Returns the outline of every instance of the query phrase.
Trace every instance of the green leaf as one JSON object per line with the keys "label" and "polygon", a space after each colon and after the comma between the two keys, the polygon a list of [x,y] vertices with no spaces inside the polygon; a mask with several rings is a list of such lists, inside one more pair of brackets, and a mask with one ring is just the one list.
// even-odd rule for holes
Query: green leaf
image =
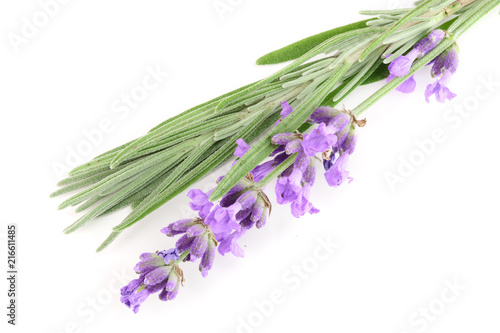
{"label": "green leaf", "polygon": [[[147,185],[148,184],[159,175],[165,172],[166,167],[162,164],[158,164],[151,167],[139,176],[135,177],[134,181],[128,184],[111,196],[108,197],[91,211],[86,214],[64,230],[65,233],[70,233],[82,227],[86,224],[124,200],[131,195]],[[183,157],[179,157],[180,160]]]}
{"label": "green leaf", "polygon": [[100,245],[96,251],[96,252],[100,252],[106,248],[111,243],[120,235],[121,231],[113,231],[104,242]]}
{"label": "green leaf", "polygon": [[78,213],[83,211],[89,208],[105,198],[104,196],[96,196],[94,197],[89,199],[83,203],[79,206],[77,208],[74,213]]}
{"label": "green leaf", "polygon": [[249,125],[230,139],[219,149],[187,173],[180,179],[171,185],[158,196],[154,200],[150,205],[149,209],[143,212],[141,215],[127,221],[124,221],[112,229],[115,231],[121,231],[133,225],[179,194],[200,179],[204,177],[207,173],[211,172],[218,166],[232,157],[236,146],[236,140],[241,138],[248,142],[252,141],[266,130],[274,125],[281,115],[276,114],[266,119],[263,117],[258,121]]}
{"label": "green leaf", "polygon": [[[360,80],[353,86],[351,88],[348,93],[343,96],[343,97],[336,101],[335,102],[333,98],[345,87],[350,83],[350,80],[345,81],[343,84],[338,87],[327,96],[321,104],[321,106],[326,106],[334,108],[346,97],[354,91],[358,86],[376,82],[387,78],[388,74],[388,70],[386,65],[382,63],[382,59],[379,59],[380,64],[378,67],[374,66],[370,71],[365,74],[364,79]],[[311,125],[305,122],[299,129],[301,133],[305,132]]]}
{"label": "green leaf", "polygon": [[177,124],[179,121],[187,119],[194,114],[198,113],[200,109],[205,109],[210,108],[218,104],[221,100],[238,92],[246,89],[257,83],[255,82],[239,88],[227,93],[213,99],[209,101],[196,106],[181,113],[175,116],[164,121],[153,128],[149,132],[155,131],[160,128],[161,128],[165,125],[173,124]]}
{"label": "green leaf", "polygon": [[[110,170],[111,172],[108,171],[99,173],[90,177],[82,178],[81,180],[75,181],[71,178],[67,178],[58,184],[63,185],[67,183],[70,184],[50,194],[51,198],[64,194],[92,185],[113,174],[115,170]],[[73,177],[77,179],[80,177]],[[122,169],[118,169],[118,171]]]}
{"label": "green leaf", "polygon": [[87,189],[71,197],[62,203],[58,208],[61,209],[78,204],[92,197],[141,172],[155,165],[160,164],[164,167],[176,162],[178,156],[185,154],[193,148],[194,144],[193,142],[188,141],[179,145],[172,149],[165,150],[153,155],[144,158],[135,163],[129,165],[118,172],[103,179]]}
{"label": "green leaf", "polygon": [[257,65],[262,65],[277,64],[297,59],[298,58],[325,41],[335,36],[345,32],[366,27],[366,23],[374,19],[368,19],[340,27],[314,35],[269,53],[263,56],[256,61]]}
{"label": "green leaf", "polygon": [[334,96],[333,100],[339,100],[343,98],[352,92],[354,87],[360,86],[358,83],[362,84],[366,79],[368,74],[369,77],[379,66],[382,61],[381,57],[383,50],[379,48],[379,52],[375,52],[375,53],[372,57],[367,59],[365,66],[359,70],[357,74],[350,79],[348,83]]}
{"label": "green leaf", "polygon": [[170,187],[176,182],[178,182],[184,173],[191,169],[196,168],[195,163],[199,158],[201,156],[215,144],[212,137],[209,137],[198,147],[179,165],[172,172],[150,195],[127,216],[119,226],[124,226],[124,228],[115,228],[116,231],[125,229],[132,221],[135,221],[152,207],[155,206],[158,197],[162,197],[162,192],[166,191]]}
{"label": "green leaf", "polygon": [[57,185],[61,187],[69,185],[90,178],[96,179],[93,181],[99,180],[118,171],[124,167],[120,167],[112,170],[110,169],[101,172],[90,175],[86,174],[84,174],[77,176],[72,177],[68,177],[58,182]]}
{"label": "green leaf", "polygon": [[69,173],[69,177],[73,177],[77,176],[94,174],[98,172],[109,170],[109,165],[112,160],[113,156],[107,156],[107,157],[95,159],[79,166],[73,169]]}
{"label": "green leaf", "polygon": [[359,60],[362,61],[371,54],[371,52],[384,42],[385,39],[391,35],[405,24],[415,17],[421,15],[424,11],[428,10],[428,6],[429,6],[439,1],[440,0],[425,0],[419,5],[410,11],[400,19],[390,28],[386,32],[382,34],[369,45],[361,55]]}
{"label": "green leaf", "polygon": [[361,85],[366,85],[387,79],[389,75],[388,65],[381,63],[371,74],[371,75],[366,78]]}
{"label": "green leaf", "polygon": [[332,45],[339,42],[350,39],[350,38],[366,34],[370,34],[376,32],[385,31],[385,29],[374,27],[370,27],[344,32],[328,39],[322,43],[316,46],[298,58],[293,62],[265,79],[259,81],[249,88],[241,91],[224,99],[217,105],[216,110],[220,110],[251,91],[259,88],[270,82],[275,80],[298,69],[307,61],[322,53]]}
{"label": "green leaf", "polygon": [[108,215],[125,207],[133,205],[138,204],[144,199],[168,177],[172,170],[166,169],[163,173],[152,180],[151,182],[141,189],[137,189],[138,191],[130,195],[126,198],[112,207],[98,215],[99,218],[103,216]]}

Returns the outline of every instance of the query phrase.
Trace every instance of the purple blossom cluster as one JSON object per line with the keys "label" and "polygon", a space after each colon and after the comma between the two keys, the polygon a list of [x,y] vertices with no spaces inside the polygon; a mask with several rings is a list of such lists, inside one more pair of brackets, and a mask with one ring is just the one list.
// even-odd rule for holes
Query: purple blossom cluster
{"label": "purple blossom cluster", "polygon": [[[209,201],[210,192],[206,193],[197,189],[188,192],[188,196],[192,199],[190,206],[192,210],[198,212],[199,217],[191,220],[181,220],[171,224],[161,231],[168,236],[184,235],[176,242],[176,247],[179,253],[190,251],[185,260],[195,261],[201,257],[200,268],[203,276],[207,275],[213,263],[215,248],[218,249],[219,254],[224,255],[229,252],[238,257],[244,257],[243,249],[238,245],[238,240],[252,227],[262,228],[266,222],[271,209],[271,204],[269,199],[262,189],[257,188],[256,184],[275,167],[284,160],[283,156],[276,156],[273,160],[258,166],[249,174],[226,193],[217,205]],[[240,138],[237,142],[237,148],[234,154],[240,158],[249,150],[250,146]]]}
{"label": "purple blossom cluster", "polygon": [[175,244],[178,253],[188,253],[183,260],[193,262],[201,258],[199,269],[202,275],[206,277],[213,264],[217,243],[215,234],[205,221],[211,210],[213,203],[208,200],[209,194],[197,189],[189,191],[188,195],[192,200],[190,204],[191,209],[199,213],[199,218],[180,220],[169,225],[161,230],[162,233],[170,237],[178,235],[182,235]]}
{"label": "purple blossom cluster", "polygon": [[145,253],[140,256],[140,260],[133,269],[139,274],[139,279],[134,279],[127,285],[121,288],[121,302],[137,313],[141,304],[152,294],[159,292],[159,299],[163,301],[172,300],[176,297],[180,286],[184,280],[183,274],[176,262],[179,258],[179,253],[176,248],[170,250],[153,253]]}
{"label": "purple blossom cluster", "polygon": [[347,179],[352,180],[345,169],[349,156],[354,150],[356,141],[355,128],[352,116],[332,108],[325,107],[316,109],[309,119],[309,122],[318,125],[307,134],[291,133],[283,133],[273,136],[272,143],[279,146],[275,153],[280,152],[287,155],[296,154],[294,163],[278,176],[275,190],[278,204],[290,204],[292,215],[296,217],[301,217],[307,213],[314,214],[320,212],[310,201],[310,193],[316,177],[316,168],[315,163],[317,159],[316,155],[320,154],[325,168],[325,179],[329,185],[335,187],[340,185]]}
{"label": "purple blossom cluster", "polygon": [[[239,182],[215,205],[208,199],[213,190],[206,193],[198,189],[189,190],[188,196],[191,200],[189,207],[199,215],[195,218],[179,220],[160,230],[169,237],[180,236],[172,250],[155,253],[148,253],[141,255],[141,261],[136,266],[135,270],[140,276],[121,289],[122,296],[121,301],[136,312],[149,295],[161,290],[160,299],[165,301],[173,299],[177,295],[179,283],[172,287],[174,281],[183,282],[182,272],[177,265],[177,261],[187,261],[194,262],[200,259],[199,269],[203,277],[206,277],[214,262],[216,249],[222,256],[229,252],[238,257],[243,257],[244,253],[237,241],[254,225],[258,228],[262,228],[265,224],[271,209],[271,204],[265,193],[257,187],[252,173]],[[263,178],[272,168],[273,161],[267,165],[258,167],[253,171],[258,179]],[[243,140],[238,140],[235,155],[240,158],[248,151],[249,147]]]}
{"label": "purple blossom cluster", "polygon": [[[458,67],[459,56],[457,46],[451,48],[444,52],[428,64],[433,65],[431,72],[432,77],[438,79],[433,83],[428,85],[426,89],[425,96],[426,101],[430,103],[430,96],[435,95],[438,102],[443,103],[456,97],[456,94],[452,93],[448,87],[448,83]],[[415,60],[424,56],[437,46],[442,39],[447,35],[443,30],[434,30],[429,35],[418,42],[410,52],[406,55],[401,56],[392,61],[388,66],[390,74],[387,80],[388,82],[397,77],[402,77],[408,75]],[[413,75],[395,89],[404,93],[410,93],[414,91],[416,87],[416,81]]]}
{"label": "purple blossom cluster", "polygon": [[[270,160],[256,167],[225,194],[218,204],[211,203],[209,196],[213,190],[206,193],[198,189],[194,189],[188,192],[191,209],[199,215],[195,218],[179,220],[162,229],[162,233],[169,237],[179,236],[174,249],[153,253],[146,253],[140,256],[141,260],[134,269],[140,276],[121,289],[121,301],[136,312],[144,301],[153,293],[160,292],[159,298],[164,301],[174,299],[183,281],[183,274],[178,265],[182,261],[199,262],[199,269],[203,277],[206,277],[214,262],[216,251],[223,255],[229,252],[238,257],[243,257],[244,253],[237,241],[252,227],[261,228],[265,225],[271,210],[270,200],[258,183],[275,168],[289,158],[295,158],[294,163],[283,171],[278,177],[275,190],[278,204],[291,204],[292,216],[299,217],[308,212],[312,214],[319,212],[309,201],[310,191],[315,181],[317,160],[323,160],[326,180],[330,186],[338,186],[350,177],[345,169],[349,155],[353,153],[356,142],[353,116],[331,108],[325,107],[316,110],[309,119],[309,124],[316,125],[308,134],[292,133],[284,133],[276,135],[272,138],[272,143],[278,146],[272,154]],[[236,141],[237,147],[234,154],[241,160],[251,147],[242,139]],[[290,114],[293,110],[287,102],[282,102],[282,119]]]}
{"label": "purple blossom cluster", "polygon": [[270,208],[269,200],[262,190],[256,189],[254,180],[249,176],[240,181],[220,200],[219,204],[215,205],[209,201],[209,193],[205,193],[200,190],[192,190],[187,194],[192,200],[190,207],[200,215],[196,219],[181,220],[171,224],[161,231],[168,236],[183,235],[176,243],[176,247],[179,253],[189,252],[185,260],[194,261],[201,258],[199,269],[204,277],[213,265],[215,247],[222,256],[229,252],[238,257],[244,257],[243,251],[237,242],[245,233],[255,225],[259,228],[264,227]]}

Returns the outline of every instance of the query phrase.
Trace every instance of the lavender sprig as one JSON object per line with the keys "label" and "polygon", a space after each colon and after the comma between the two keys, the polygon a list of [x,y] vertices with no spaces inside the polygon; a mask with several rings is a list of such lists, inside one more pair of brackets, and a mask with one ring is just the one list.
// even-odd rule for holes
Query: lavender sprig
{"label": "lavender sprig", "polygon": [[[310,192],[315,180],[317,166],[324,166],[326,180],[330,186],[337,187],[348,179],[346,170],[347,156],[353,153],[356,141],[355,128],[357,122],[353,116],[341,111],[326,107],[317,109],[311,116],[309,122],[316,125],[312,130],[302,134],[283,133],[273,136],[272,141],[276,148],[270,156],[271,160],[258,166],[223,196],[217,204],[210,201],[209,196],[213,190],[206,193],[196,188],[188,192],[191,209],[199,215],[191,219],[183,219],[170,224],[160,231],[168,237],[179,237],[172,250],[141,254],[141,261],[133,268],[140,276],[121,289],[123,303],[137,313],[141,304],[153,293],[159,292],[159,298],[164,301],[174,299],[184,279],[182,271],[178,265],[180,261],[189,262],[200,261],[199,269],[203,277],[207,276],[214,263],[216,251],[221,255],[231,253],[237,257],[244,257],[244,252],[238,242],[254,226],[258,229],[264,227],[271,212],[271,202],[264,190],[267,184],[257,181],[262,180],[275,169],[281,170],[275,186],[275,191],[278,204],[290,204],[292,215],[298,218],[306,213],[315,214],[320,211],[310,203]],[[234,165],[244,158],[250,147],[244,140],[238,139],[234,155],[239,158]],[[293,111],[287,102],[282,102],[282,117],[287,118]],[[291,165],[283,162],[292,156],[294,161]],[[283,165],[288,167],[283,170],[279,169]]]}
{"label": "lavender sprig", "polygon": [[[432,64],[431,75],[438,80],[427,86],[425,97],[427,101],[432,94],[440,102],[453,97],[447,86],[450,76],[455,73],[458,62],[458,50],[453,42],[449,42],[451,34],[438,29],[433,31],[416,43],[412,50],[393,59],[389,67],[390,75],[386,86],[352,111],[321,107],[314,109],[305,120],[302,131],[279,131],[283,129],[294,128],[289,123],[298,122],[307,113],[303,103],[294,111],[290,104],[283,102],[279,120],[274,125],[267,137],[250,147],[244,139],[235,140],[237,160],[227,175],[221,178],[217,188],[206,193],[196,190],[189,191],[188,195],[192,200],[190,207],[200,215],[192,219],[178,221],[161,230],[168,236],[182,235],[175,245],[174,253],[183,252],[185,261],[195,261],[201,258],[199,267],[204,278],[213,265],[216,247],[221,256],[230,252],[236,256],[243,257],[243,251],[237,241],[254,226],[263,227],[271,210],[271,203],[264,190],[271,180],[276,179],[275,193],[278,204],[290,204],[293,217],[300,217],[307,213],[315,214],[320,211],[310,202],[310,192],[315,182],[318,162],[322,164],[326,181],[330,186],[335,187],[352,180],[346,168],[350,156],[354,152],[357,141],[357,126],[362,127],[367,122],[356,118],[364,109],[367,103],[377,100],[381,95],[398,86],[403,91],[414,83],[410,78],[418,70],[428,64]],[[161,285],[167,294],[168,279],[164,274],[155,279],[147,279],[144,271],[138,270],[140,277],[122,289],[122,301],[136,312],[143,301]],[[495,7],[485,3],[474,7],[478,13],[470,15],[470,20],[477,20],[477,16]],[[232,183],[243,170],[249,170],[248,174]],[[223,194],[217,204],[217,190]],[[229,184],[233,185],[227,191],[223,188]],[[315,104],[311,102],[304,104],[310,107]],[[321,89],[320,93],[325,93],[327,89]],[[163,270],[173,271],[172,267]],[[159,261],[159,267],[165,265]]]}

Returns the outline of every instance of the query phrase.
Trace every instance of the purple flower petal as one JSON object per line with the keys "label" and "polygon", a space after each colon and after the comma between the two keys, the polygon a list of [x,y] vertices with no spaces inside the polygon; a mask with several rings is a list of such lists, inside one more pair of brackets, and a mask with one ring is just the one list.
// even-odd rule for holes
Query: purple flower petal
{"label": "purple flower petal", "polygon": [[241,194],[241,192],[245,190],[246,189],[246,185],[242,182],[240,181],[227,192],[220,201],[219,204],[222,207],[228,207],[234,204]]}
{"label": "purple flower petal", "polygon": [[289,177],[285,177],[287,178],[282,178],[278,179],[276,185],[275,190],[278,204],[282,204],[281,205],[290,203],[297,199],[301,191],[300,186],[290,181]]}
{"label": "purple flower petal", "polygon": [[260,220],[265,209],[266,205],[265,201],[261,198],[259,198],[255,203],[253,207],[251,212],[250,219],[254,222],[256,222]]}
{"label": "purple flower petal", "polygon": [[207,247],[208,243],[208,236],[206,233],[195,237],[192,243],[190,255],[191,255],[191,261],[194,261],[199,258],[203,255]]}
{"label": "purple flower petal", "polygon": [[290,155],[300,151],[302,147],[301,146],[302,140],[293,140],[295,141],[291,141],[286,144],[285,149],[286,154]]}
{"label": "purple flower petal", "polygon": [[291,205],[291,212],[294,217],[298,218],[306,214],[306,213],[315,214],[319,212],[319,210],[313,206],[309,200],[311,186],[309,185],[304,186],[298,199],[294,201]]}
{"label": "purple flower petal", "polygon": [[441,40],[445,37],[445,32],[442,30],[436,29],[438,30],[433,30],[429,35],[421,40],[415,44],[414,50],[419,53],[419,57],[426,55],[428,53],[437,46]]}
{"label": "purple flower petal", "polygon": [[168,290],[167,292],[166,287],[164,287],[160,293],[159,295],[159,299],[162,301],[168,301]]}
{"label": "purple flower petal", "polygon": [[208,274],[208,272],[212,267],[214,261],[215,255],[215,246],[216,248],[214,241],[210,240],[209,240],[207,248],[201,260],[199,267],[199,269],[203,277],[206,277]]}
{"label": "purple flower petal", "polygon": [[144,253],[139,256],[139,258],[142,260],[140,261],[150,259],[152,258],[156,258],[157,256],[157,254],[153,252],[154,253]]}
{"label": "purple flower petal", "polygon": [[233,233],[221,240],[220,244],[218,248],[220,254],[223,255],[226,253],[230,252],[237,257],[244,257],[244,252],[241,247],[237,244],[237,242],[245,233],[247,229],[242,229],[239,231],[233,232]]}
{"label": "purple flower petal", "polygon": [[304,136],[304,140],[302,142],[302,146],[306,155],[311,157],[316,155],[318,153],[322,153],[327,150],[337,142],[337,138],[334,132],[335,130],[333,126],[326,126],[325,123],[321,123],[316,129],[314,129],[308,134]]}
{"label": "purple flower petal", "polygon": [[294,111],[293,110],[291,106],[289,105],[287,101],[285,101],[281,103],[282,110],[280,114],[281,114],[281,118],[276,122],[276,126],[278,124],[290,114]]}
{"label": "purple flower petal", "polygon": [[338,116],[343,114],[342,112],[333,108],[329,107],[319,107],[321,108],[317,108],[309,118],[309,121],[312,122],[319,124],[319,123],[323,123],[327,124],[333,119]]}
{"label": "purple flower petal", "polygon": [[197,236],[205,232],[206,231],[205,227],[201,224],[195,224],[188,229],[186,230],[186,234],[188,237],[192,237]]}
{"label": "purple flower petal", "polygon": [[190,248],[194,238],[189,236],[185,234],[180,238],[177,241],[175,245],[180,254],[186,251]]}
{"label": "purple flower petal", "polygon": [[167,266],[163,266],[157,268],[146,275],[144,280],[144,284],[147,286],[152,286],[156,285],[165,281],[169,273],[170,273],[171,267]]}
{"label": "purple flower petal", "polygon": [[452,74],[451,72],[447,71],[443,76],[443,77],[432,84],[429,84],[426,89],[425,96],[426,100],[429,104],[431,95],[436,95],[436,100],[441,103],[444,103],[447,99],[451,100],[456,97],[456,94],[452,93],[447,86]]}
{"label": "purple flower petal", "polygon": [[166,291],[172,291],[176,288],[178,283],[179,283],[179,278],[176,272],[172,270],[168,276],[168,278],[167,282],[165,286]]}
{"label": "purple flower petal", "polygon": [[392,61],[389,65],[389,71],[393,76],[400,77],[408,75],[410,71],[412,65],[416,58],[418,54],[419,53],[413,53],[412,55],[412,50],[408,56],[401,56]]}
{"label": "purple flower petal", "polygon": [[396,88],[396,90],[405,93],[411,93],[415,91],[416,85],[416,81],[414,77],[414,75],[413,75],[405,81]]}
{"label": "purple flower petal", "polygon": [[145,289],[129,296],[127,302],[124,302],[128,307],[132,309],[134,313],[137,313],[141,304],[149,297],[150,293],[148,290]]}
{"label": "purple flower petal", "polygon": [[192,201],[189,205],[193,210],[198,212],[199,216],[203,219],[209,214],[210,210],[213,206],[213,203],[209,199],[210,194],[213,190],[206,193],[198,189],[194,189],[188,192],[188,197],[192,199]]}
{"label": "purple flower petal", "polygon": [[250,208],[253,206],[257,199],[257,193],[254,191],[247,191],[238,198],[235,204],[239,204],[241,206],[237,208],[240,210],[245,210]]}
{"label": "purple flower petal", "polygon": [[330,169],[325,173],[325,177],[329,186],[336,187],[340,186],[345,180],[350,179],[348,176],[349,172],[345,170],[346,164],[347,166],[348,158],[349,154],[345,153],[338,158]]}
{"label": "purple flower petal", "polygon": [[141,285],[143,280],[141,279],[134,279],[125,286],[120,289],[122,303],[124,303],[129,302],[129,301],[128,297],[137,291],[138,289]]}
{"label": "purple flower petal", "polygon": [[240,158],[241,158],[250,150],[251,146],[247,144],[244,140],[240,138],[241,139],[236,140],[237,147],[235,151],[234,155]]}
{"label": "purple flower petal", "polygon": [[179,290],[180,284],[177,284],[177,285],[173,291],[171,291],[167,292],[167,296],[168,300],[172,300],[176,298],[177,295]]}
{"label": "purple flower petal", "polygon": [[232,207],[225,208],[218,206],[216,206],[209,215],[205,221],[206,224],[210,226],[211,229],[214,234],[223,236],[229,234],[234,230],[238,230],[242,227],[235,221],[235,215],[236,213]]}
{"label": "purple flower petal", "polygon": [[274,160],[272,160],[261,164],[254,168],[251,172],[253,176],[253,178],[255,182],[259,182],[261,180],[274,169],[275,165],[274,164]]}
{"label": "purple flower petal", "polygon": [[148,272],[157,268],[165,264],[163,258],[158,256],[157,256],[138,262],[133,269],[138,273],[143,273]]}
{"label": "purple flower petal", "polygon": [[185,232],[189,227],[193,225],[194,220],[192,219],[182,219],[184,220],[180,220],[171,224],[172,228],[172,230],[181,232]]}
{"label": "purple flower petal", "polygon": [[285,101],[281,103],[282,109],[281,113],[280,113],[283,118],[284,118],[293,112],[293,110],[291,106],[289,105],[287,101]]}

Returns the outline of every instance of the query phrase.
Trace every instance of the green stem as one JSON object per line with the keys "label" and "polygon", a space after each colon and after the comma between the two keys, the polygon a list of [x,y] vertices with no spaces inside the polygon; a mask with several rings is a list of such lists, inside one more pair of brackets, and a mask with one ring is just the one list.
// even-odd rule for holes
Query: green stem
{"label": "green stem", "polygon": [[187,256],[188,255],[190,254],[190,250],[187,250],[180,255],[178,260],[174,261],[174,264],[177,265],[183,261]]}

